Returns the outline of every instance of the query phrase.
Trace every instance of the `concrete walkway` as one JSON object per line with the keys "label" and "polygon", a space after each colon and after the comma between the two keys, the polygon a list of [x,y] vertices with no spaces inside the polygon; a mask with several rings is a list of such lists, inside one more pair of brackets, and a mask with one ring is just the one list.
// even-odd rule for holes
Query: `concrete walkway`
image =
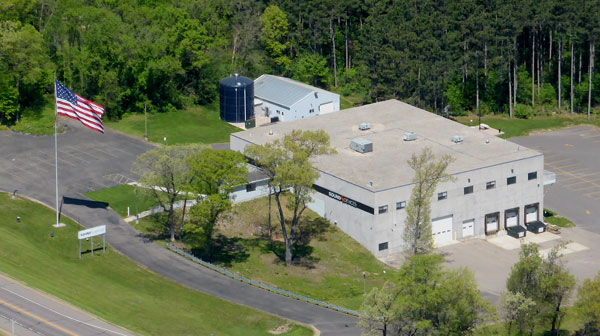
{"label": "concrete walkway", "polygon": [[[151,149],[151,145],[109,129],[102,135],[88,130],[74,122],[65,121],[70,130],[59,136],[59,169],[60,195],[82,200],[88,205],[63,204],[61,213],[70,217],[87,227],[107,224],[107,240],[116,250],[147,268],[179,283],[202,292],[286,318],[314,326],[324,335],[360,335],[360,329],[356,326],[357,318],[272,293],[238,282],[207,269],[146,240],[112,210],[100,207],[83,196],[85,192],[117,185],[119,180],[136,180],[129,172],[131,164],[139,154]],[[54,138],[50,136],[34,136],[2,131],[0,135],[0,189],[7,191],[18,189],[17,193],[36,199],[54,208]]]}

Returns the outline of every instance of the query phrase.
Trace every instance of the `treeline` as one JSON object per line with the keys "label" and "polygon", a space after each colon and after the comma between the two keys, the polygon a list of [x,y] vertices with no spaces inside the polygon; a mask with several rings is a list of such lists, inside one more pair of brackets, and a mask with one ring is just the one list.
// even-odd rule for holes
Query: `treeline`
{"label": "treeline", "polygon": [[44,95],[52,92],[53,74],[78,93],[105,105],[108,118],[117,119],[127,112],[142,111],[144,103],[154,111],[169,111],[190,104],[208,104],[216,99],[218,79],[236,72],[253,78],[263,73],[280,74],[353,96],[360,103],[396,98],[440,114],[448,104],[452,113],[468,111],[497,112],[526,117],[532,113],[558,107],[575,112],[588,112],[599,101],[600,76],[594,74],[595,44],[600,34],[600,0],[506,0],[409,1],[405,0],[309,0],[300,2],[288,0],[263,1],[259,0],[3,0],[0,5],[0,123],[9,124],[16,122],[19,111],[43,104]]}

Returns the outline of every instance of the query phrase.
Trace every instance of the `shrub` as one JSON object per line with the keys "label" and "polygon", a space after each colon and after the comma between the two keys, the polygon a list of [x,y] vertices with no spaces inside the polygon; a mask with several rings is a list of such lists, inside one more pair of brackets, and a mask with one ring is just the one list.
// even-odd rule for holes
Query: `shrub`
{"label": "shrub", "polygon": [[526,105],[521,104],[517,104],[517,105],[514,111],[514,116],[521,119],[529,119],[533,114],[531,107]]}

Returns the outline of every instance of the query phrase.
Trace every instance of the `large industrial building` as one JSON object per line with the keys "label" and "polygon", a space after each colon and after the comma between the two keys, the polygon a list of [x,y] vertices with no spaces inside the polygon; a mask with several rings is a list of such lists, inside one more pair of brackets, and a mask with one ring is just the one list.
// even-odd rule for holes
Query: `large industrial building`
{"label": "large industrial building", "polygon": [[254,95],[256,108],[261,110],[255,114],[259,115],[263,115],[270,118],[271,122],[282,121],[291,121],[303,119],[340,110],[340,95],[287,78],[266,74],[257,78],[254,82]]}
{"label": "large industrial building", "polygon": [[292,122],[275,124],[231,134],[230,143],[231,149],[241,151],[249,144],[263,144],[279,138],[295,129],[308,130],[324,129],[330,136],[332,145],[338,154],[318,157],[313,162],[320,175],[314,186],[312,209],[333,223],[379,257],[404,250],[402,236],[406,213],[405,208],[411,195],[413,172],[406,162],[414,154],[429,146],[437,157],[449,153],[455,160],[446,170],[455,179],[438,185],[431,202],[432,233],[435,245],[439,246],[455,240],[491,236],[508,228],[523,227],[528,222],[543,220],[544,158],[542,153],[463,125],[396,100],[391,100]]}

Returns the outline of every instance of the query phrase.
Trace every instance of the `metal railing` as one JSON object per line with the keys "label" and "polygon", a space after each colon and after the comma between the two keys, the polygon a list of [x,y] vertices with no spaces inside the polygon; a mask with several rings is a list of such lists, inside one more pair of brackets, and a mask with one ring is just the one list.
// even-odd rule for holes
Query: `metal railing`
{"label": "metal railing", "polygon": [[265,284],[234,273],[229,271],[224,268],[202,260],[168,243],[165,245],[171,250],[199,264],[229,277],[259,288],[285,296],[313,304],[333,310],[355,316],[359,316],[361,314],[357,311],[342,307],[301,295]]}

